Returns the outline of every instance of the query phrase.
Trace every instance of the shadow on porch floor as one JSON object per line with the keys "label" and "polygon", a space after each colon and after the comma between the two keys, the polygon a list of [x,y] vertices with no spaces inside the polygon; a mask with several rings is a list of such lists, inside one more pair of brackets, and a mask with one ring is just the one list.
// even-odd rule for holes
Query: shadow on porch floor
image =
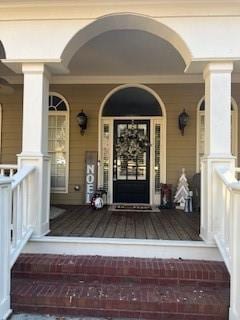
{"label": "shadow on porch floor", "polygon": [[50,226],[51,232],[47,235],[52,236],[86,237],[109,238],[147,239],[200,241],[199,232],[200,217],[198,213],[194,213],[188,214],[179,210],[172,210],[166,209],[159,212],[129,212],[109,211],[107,206],[98,211],[86,206],[59,206],[67,211],[50,222]]}

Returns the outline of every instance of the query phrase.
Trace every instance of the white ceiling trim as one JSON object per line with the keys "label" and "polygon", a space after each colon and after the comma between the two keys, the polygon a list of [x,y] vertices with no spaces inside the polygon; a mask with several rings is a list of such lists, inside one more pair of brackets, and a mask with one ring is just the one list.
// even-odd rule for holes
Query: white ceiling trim
{"label": "white ceiling trim", "polygon": [[52,83],[61,84],[67,83],[78,84],[108,84],[115,83],[113,84],[132,83],[167,83],[165,84],[172,83],[193,83],[191,82],[200,83],[204,81],[201,75],[162,75],[158,76],[154,75],[145,75],[129,76],[125,76],[56,76],[52,77]]}
{"label": "white ceiling trim", "polygon": [[[53,76],[50,80],[50,84],[124,84],[134,83],[157,84],[169,84],[200,83],[204,83],[203,76],[200,74],[185,74],[183,75],[159,75],[161,76],[151,75],[127,76],[72,76],[68,75],[64,76]],[[19,76],[7,76],[1,77],[7,80],[11,84],[23,84],[23,77],[18,75]],[[232,83],[240,83],[240,73],[232,74]]]}

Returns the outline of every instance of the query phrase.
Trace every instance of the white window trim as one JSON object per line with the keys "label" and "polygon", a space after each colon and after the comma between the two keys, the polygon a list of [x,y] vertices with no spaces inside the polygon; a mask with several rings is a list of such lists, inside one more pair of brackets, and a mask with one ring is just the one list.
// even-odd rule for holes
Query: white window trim
{"label": "white window trim", "polygon": [[[233,152],[233,154],[237,159],[238,155],[238,106],[234,98],[231,98],[231,104],[233,108],[231,112],[232,118],[232,139],[231,143]],[[197,108],[197,127],[196,146],[196,172],[199,173],[200,171],[200,161],[199,157],[200,147],[200,119],[201,115],[205,114],[205,111],[201,111],[200,108],[202,103],[205,98],[206,97],[202,97],[199,102]]]}
{"label": "white window trim", "polygon": [[69,105],[65,97],[60,94],[56,92],[49,92],[49,96],[54,95],[52,96],[56,96],[63,100],[66,105],[67,109],[67,111],[48,111],[48,116],[51,115],[61,114],[66,116],[67,125],[66,126],[66,162],[67,160],[66,169],[66,182],[64,190],[61,188],[51,188],[51,193],[67,194],[69,189],[69,128],[70,110]]}

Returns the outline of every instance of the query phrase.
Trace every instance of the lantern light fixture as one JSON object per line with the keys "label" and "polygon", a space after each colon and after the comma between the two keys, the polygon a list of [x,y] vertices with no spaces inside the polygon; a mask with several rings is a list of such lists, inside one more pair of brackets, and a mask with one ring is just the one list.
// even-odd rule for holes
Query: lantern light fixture
{"label": "lantern light fixture", "polygon": [[77,118],[77,121],[80,128],[80,131],[81,135],[84,135],[84,133],[87,128],[88,117],[87,116],[83,111],[82,109],[81,112],[78,114],[76,118]]}
{"label": "lantern light fixture", "polygon": [[184,134],[184,130],[187,125],[189,120],[189,116],[184,108],[183,111],[181,114],[180,113],[178,118],[179,130],[181,131],[182,137]]}

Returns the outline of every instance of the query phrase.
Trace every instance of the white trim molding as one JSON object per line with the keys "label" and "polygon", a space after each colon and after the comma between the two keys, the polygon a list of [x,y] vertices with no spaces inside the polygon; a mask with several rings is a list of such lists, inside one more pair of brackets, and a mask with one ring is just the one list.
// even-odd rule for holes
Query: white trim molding
{"label": "white trim molding", "polygon": [[162,259],[175,258],[203,260],[223,261],[216,245],[210,245],[200,241],[182,241],[160,240],[121,239],[94,238],[64,237],[56,237],[46,236],[41,238],[32,238],[27,244],[24,249],[25,253],[59,254],[74,255],[91,255],[114,256],[134,257],[145,258],[164,258]]}
{"label": "white trim molding", "polygon": [[67,110],[65,111],[58,110],[48,111],[48,117],[52,115],[55,116],[65,116],[66,122],[66,130],[65,145],[66,159],[65,178],[66,179],[64,188],[60,188],[56,187],[57,188],[51,188],[51,193],[68,193],[69,177],[69,127],[70,109],[69,104],[65,97],[60,94],[56,92],[49,92],[49,97],[51,96],[55,96],[61,99],[61,102],[64,102],[65,105]]}
{"label": "white trim molding", "polygon": [[151,148],[150,157],[150,189],[149,187],[150,195],[150,204],[159,205],[160,201],[160,194],[158,197],[155,193],[154,183],[155,179],[154,174],[155,161],[154,153],[155,149],[154,142],[154,130],[153,130],[156,125],[160,125],[160,183],[166,183],[166,124],[167,120],[166,113],[166,109],[162,99],[158,96],[156,92],[147,86],[140,84],[125,84],[116,87],[109,92],[104,99],[100,107],[99,113],[98,144],[98,161],[99,165],[98,176],[98,183],[101,188],[104,184],[103,173],[104,175],[104,169],[102,164],[104,163],[103,144],[103,130],[104,126],[108,125],[108,142],[109,146],[108,159],[109,164],[108,171],[108,203],[113,203],[113,179],[112,175],[113,169],[113,128],[114,120],[122,120],[127,118],[125,117],[103,117],[102,114],[105,105],[108,100],[112,95],[120,90],[133,87],[142,89],[148,92],[155,97],[158,102],[162,112],[162,116],[154,117],[143,116],[139,117],[136,116],[132,117],[127,117],[128,121],[130,119],[137,120],[139,119],[150,120],[150,140],[153,144],[153,148]]}

